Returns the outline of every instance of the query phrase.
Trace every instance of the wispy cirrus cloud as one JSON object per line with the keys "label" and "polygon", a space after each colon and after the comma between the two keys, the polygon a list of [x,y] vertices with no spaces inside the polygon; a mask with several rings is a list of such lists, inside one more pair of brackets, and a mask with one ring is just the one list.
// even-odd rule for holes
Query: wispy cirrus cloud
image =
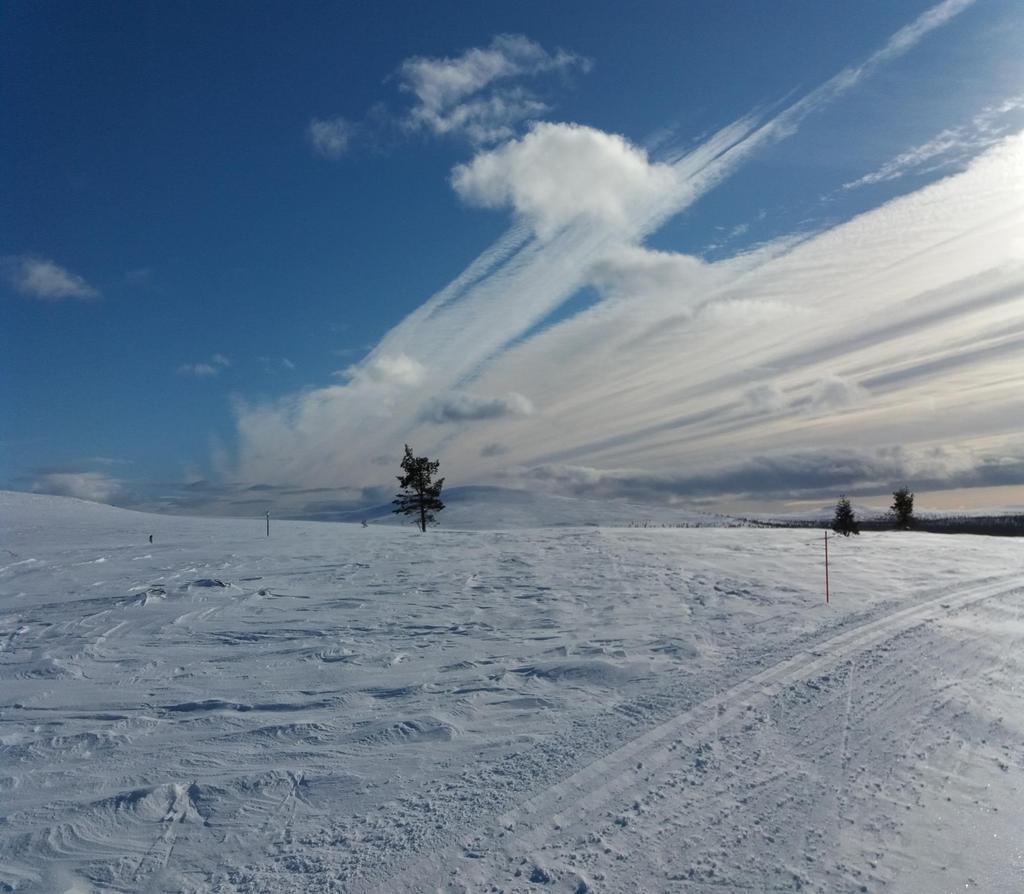
{"label": "wispy cirrus cloud", "polygon": [[[648,452],[650,462],[663,462],[662,445],[687,437],[690,451],[728,449],[738,430],[755,440],[834,437],[842,429],[879,442],[947,437],[962,426],[936,409],[977,414],[970,390],[982,387],[1002,410],[962,428],[1009,435],[1015,398],[1009,381],[1020,381],[1009,365],[1022,323],[1021,266],[1013,238],[1021,217],[1023,183],[1007,190],[1009,172],[1024,158],[1023,140],[1014,137],[957,177],[943,181],[777,253],[771,250],[714,263],[707,275],[694,279],[692,265],[682,267],[673,289],[667,264],[653,293],[637,287],[630,300],[603,302],[509,350],[477,383],[479,388],[516,387],[530,393],[544,382],[560,386],[571,370],[571,401],[551,395],[565,428],[579,435],[578,455],[600,453],[615,462],[617,451]],[[567,438],[541,438],[531,431],[529,445],[543,455],[543,441],[565,445]],[[618,393],[629,408],[605,397],[603,415],[591,411],[605,392]],[[857,409],[842,427],[826,410]],[[754,420],[750,412],[783,411],[782,419]],[[806,415],[814,406],[823,410],[822,431]],[[602,447],[610,433],[621,433],[624,440]],[[723,314],[715,309],[738,304],[743,312]]]}
{"label": "wispy cirrus cloud", "polygon": [[220,367],[207,363],[202,362],[191,364],[181,364],[177,370],[180,375],[190,375],[198,378],[211,377],[216,376],[220,371]]}
{"label": "wispy cirrus cloud", "polygon": [[576,54],[559,49],[551,53],[535,41],[519,34],[503,34],[495,37],[489,46],[472,48],[455,57],[413,57],[400,64],[398,75],[401,89],[414,97],[414,103],[405,120],[407,126],[413,129],[423,129],[437,135],[462,134],[476,144],[494,143],[511,137],[521,122],[538,118],[549,112],[549,106],[521,82],[541,75],[574,69],[589,70],[590,62]]}
{"label": "wispy cirrus cloud", "polygon": [[343,117],[338,116],[331,118],[313,118],[307,128],[307,138],[315,153],[327,159],[337,160],[345,154],[351,143],[354,130],[353,124]]}
{"label": "wispy cirrus cloud", "polygon": [[422,415],[425,420],[439,424],[479,421],[531,416],[536,410],[532,402],[522,394],[511,392],[506,395],[490,397],[458,392],[430,402]]}
{"label": "wispy cirrus cloud", "polygon": [[491,145],[516,136],[526,125],[544,118],[552,111],[549,99],[538,90],[543,78],[588,71],[592,63],[579,55],[563,49],[549,50],[523,34],[498,34],[487,46],[472,47],[450,57],[413,56],[401,62],[392,78],[404,98],[398,110],[390,110],[378,103],[360,120],[339,116],[311,118],[305,133],[314,152],[333,161],[341,158],[360,142],[380,146],[403,136],[425,133],[435,137],[458,137],[478,146]]}
{"label": "wispy cirrus cloud", "polygon": [[870,392],[859,383],[848,378],[833,374],[827,374],[812,388],[809,404],[809,409],[814,412],[829,412],[846,409],[862,403],[870,399]]}
{"label": "wispy cirrus cloud", "polygon": [[712,466],[700,472],[605,469],[566,465],[543,465],[527,470],[526,477],[568,494],[593,498],[618,498],[657,503],[669,503],[713,497],[735,500],[783,500],[828,498],[841,491],[856,496],[885,493],[912,480],[920,490],[1001,486],[1024,483],[1024,453],[983,458],[966,451],[933,448],[919,451],[890,447],[853,449],[805,450],[750,456],[728,464]]}
{"label": "wispy cirrus cloud", "polygon": [[193,363],[182,363],[177,369],[178,374],[200,378],[208,378],[216,376],[225,369],[231,366],[230,359],[221,353],[214,353],[208,361]]}
{"label": "wispy cirrus cloud", "polygon": [[99,296],[99,291],[88,283],[80,276],[69,271],[50,260],[35,256],[24,255],[4,257],[0,262],[0,267],[5,277],[15,290],[24,295],[46,301],[57,301],[70,298],[81,299],[91,299]]}
{"label": "wispy cirrus cloud", "polygon": [[281,371],[292,372],[297,368],[295,363],[287,357],[273,357],[264,355],[256,358],[265,372],[273,374]]}
{"label": "wispy cirrus cloud", "polygon": [[[468,203],[512,211],[512,228],[460,275],[388,333],[363,362],[347,370],[343,385],[297,393],[275,403],[240,409],[237,478],[337,488],[379,481],[383,472],[370,460],[405,442],[432,455],[441,450],[463,480],[485,481],[514,464],[523,470],[564,466],[609,470],[638,468],[657,477],[683,464],[697,477],[750,454],[777,456],[801,453],[810,443],[844,450],[906,442],[922,455],[937,444],[955,442],[985,458],[1006,450],[1014,418],[1024,411],[1020,373],[1011,363],[1016,328],[1024,326],[1018,288],[1024,278],[1013,240],[1024,185],[1007,177],[1024,156],[1024,141],[1008,137],[956,175],[822,233],[795,233],[720,262],[645,248],[642,242],[668,219],[693,204],[766,146],[795,134],[806,117],[823,109],[969,6],[968,0],[946,0],[897,33],[877,52],[768,119],[753,115],[736,120],[693,148],[653,159],[625,138],[573,124],[535,124],[526,135],[479,155],[453,172],[453,186]],[[544,395],[544,413],[477,419],[454,436],[431,417],[441,394]],[[551,322],[560,305],[586,288],[595,299],[567,319]],[[380,388],[397,361],[418,372],[399,387]],[[340,459],[331,447],[341,441],[361,445]]]}
{"label": "wispy cirrus cloud", "polygon": [[793,388],[791,395],[774,382],[762,382],[743,391],[742,399],[757,413],[803,412],[807,414],[829,414],[854,407],[870,399],[870,392],[859,383],[832,373],[826,373],[816,381],[804,384],[803,388]]}
{"label": "wispy cirrus cloud", "polygon": [[912,49],[933,31],[944,26],[974,4],[977,0],[942,0],[892,35],[883,46],[858,65],[848,66],[763,126],[775,137],[787,136],[809,115],[815,113],[855,87],[877,70],[902,56]]}
{"label": "wispy cirrus cloud", "polygon": [[366,383],[403,388],[413,387],[422,383],[427,373],[427,368],[420,362],[407,354],[399,352],[394,354],[377,354],[365,363],[352,366],[342,372],[343,377],[354,383]]}
{"label": "wispy cirrus cloud", "polygon": [[874,171],[843,185],[844,191],[894,180],[911,174],[929,174],[962,166],[970,159],[1018,128],[1024,120],[1024,94],[1009,97],[1001,102],[986,106],[966,124],[944,130],[932,138],[898,155]]}

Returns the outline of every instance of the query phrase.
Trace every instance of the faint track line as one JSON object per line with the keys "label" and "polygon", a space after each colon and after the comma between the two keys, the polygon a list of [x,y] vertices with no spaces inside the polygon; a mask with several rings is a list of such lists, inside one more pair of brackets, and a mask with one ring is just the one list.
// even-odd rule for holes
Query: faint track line
{"label": "faint track line", "polygon": [[[715,733],[719,727],[739,719],[751,704],[765,702],[793,684],[806,680],[905,632],[980,601],[1014,592],[1022,587],[1016,574],[990,579],[952,595],[946,594],[878,617],[818,643],[722,691],[711,698],[670,719],[523,801],[517,808],[499,815],[478,829],[471,844],[454,843],[427,856],[416,858],[385,882],[374,884],[364,890],[415,892],[440,891],[454,878],[458,866],[458,883],[485,886],[494,881],[489,870],[493,865],[486,857],[524,857],[539,849],[570,817],[575,825],[583,816],[592,816],[629,790],[638,786],[672,761],[677,744],[699,742]],[[469,859],[467,850],[477,855]]]}

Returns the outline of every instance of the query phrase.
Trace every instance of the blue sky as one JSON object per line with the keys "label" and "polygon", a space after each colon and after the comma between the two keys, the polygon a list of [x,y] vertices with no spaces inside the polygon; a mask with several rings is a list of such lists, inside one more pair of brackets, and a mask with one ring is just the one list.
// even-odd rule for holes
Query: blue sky
{"label": "blue sky", "polygon": [[868,500],[906,482],[940,507],[1024,504],[1022,341],[1024,11],[1012,0],[886,3],[784,3],[246,4],[8,3],[0,32],[0,93],[7,137],[0,146],[0,332],[0,486],[62,493],[157,509],[247,513],[268,502],[283,513],[318,517],[387,495],[404,442],[441,458],[449,483],[539,487],[566,493],[736,507],[798,506],[847,491]]}

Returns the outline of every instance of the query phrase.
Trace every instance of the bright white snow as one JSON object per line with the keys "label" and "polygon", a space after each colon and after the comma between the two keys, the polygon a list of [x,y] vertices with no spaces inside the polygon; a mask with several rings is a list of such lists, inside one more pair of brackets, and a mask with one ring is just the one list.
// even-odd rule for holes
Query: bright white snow
{"label": "bright white snow", "polygon": [[490,531],[274,522],[267,540],[262,521],[158,517],[60,498],[0,492],[0,891],[608,891],[1019,891],[1024,885],[1024,541],[895,533],[832,541],[832,604],[824,605],[820,535],[808,530],[566,528]]}

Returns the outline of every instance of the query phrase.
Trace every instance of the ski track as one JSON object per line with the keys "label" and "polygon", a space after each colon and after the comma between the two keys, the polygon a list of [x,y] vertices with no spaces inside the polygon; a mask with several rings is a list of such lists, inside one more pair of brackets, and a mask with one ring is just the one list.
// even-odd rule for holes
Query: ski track
{"label": "ski track", "polygon": [[[456,887],[486,890],[503,873],[513,881],[526,865],[538,866],[528,857],[537,853],[564,827],[583,828],[598,825],[609,803],[617,801],[621,811],[626,793],[635,805],[666,784],[665,766],[678,762],[676,751],[699,749],[788,688],[817,676],[915,627],[935,621],[951,612],[996,596],[1021,592],[1016,575],[975,586],[954,596],[946,595],[884,616],[835,636],[738,684],[631,741],[560,782],[529,798],[514,811],[506,812],[468,841],[417,862],[387,882],[388,891],[437,891],[445,887],[445,876],[456,876]],[[504,873],[486,856],[495,843],[505,862],[513,867]],[[589,889],[585,879],[574,876],[574,890]],[[720,888],[723,882],[709,877],[704,883]],[[690,874],[685,881],[698,884],[701,879]],[[848,728],[844,726],[844,763]],[[787,879],[782,889],[789,890],[793,886]],[[803,886],[798,872],[792,880]],[[847,690],[847,706],[853,691]]]}
{"label": "ski track", "polygon": [[918,535],[869,535],[835,544],[832,606],[821,604],[821,552],[804,531],[551,529],[512,531],[430,531],[277,522],[268,542],[261,522],[153,517],[58,499],[0,494],[10,561],[0,571],[0,890],[257,892],[763,890],[1020,891],[1024,856],[1004,841],[1024,825],[1022,664],[1021,555],[1017,542]]}

